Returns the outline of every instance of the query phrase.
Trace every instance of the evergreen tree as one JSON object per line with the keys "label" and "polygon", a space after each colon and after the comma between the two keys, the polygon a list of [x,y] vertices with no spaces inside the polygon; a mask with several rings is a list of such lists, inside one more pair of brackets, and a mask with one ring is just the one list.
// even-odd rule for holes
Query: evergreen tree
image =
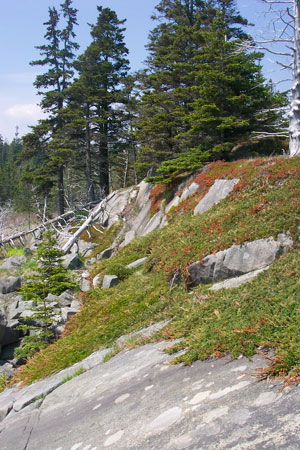
{"label": "evergreen tree", "polygon": [[129,69],[127,56],[128,52],[124,42],[124,20],[119,20],[115,12],[109,8],[97,7],[99,13],[96,24],[91,26],[92,42],[75,63],[79,76],[69,90],[69,111],[72,123],[70,127],[74,133],[81,137],[84,147],[86,180],[91,201],[95,199],[95,185],[97,183],[103,195],[108,194],[110,182],[110,154],[117,152],[121,144],[117,137],[123,126],[122,108],[120,106],[124,100],[121,89],[121,84]]}
{"label": "evergreen tree", "polygon": [[157,12],[152,18],[161,22],[149,35],[147,69],[140,79],[143,94],[140,104],[136,135],[140,148],[138,159],[139,168],[144,176],[149,169],[158,167],[162,161],[169,159],[185,150],[177,136],[188,129],[187,125],[182,119],[190,110],[190,104],[194,99],[193,87],[195,83],[193,58],[201,49],[203,42],[201,31],[207,26],[211,12],[210,4],[201,0],[162,0],[156,8]]}
{"label": "evergreen tree", "polygon": [[24,284],[19,293],[23,295],[24,301],[33,301],[35,305],[31,309],[33,313],[28,319],[24,318],[24,324],[20,326],[21,330],[30,334],[23,338],[21,347],[16,349],[15,354],[18,357],[26,358],[30,357],[36,352],[47,346],[54,338],[53,321],[56,314],[55,308],[51,305],[51,301],[47,299],[48,294],[59,295],[67,289],[73,289],[76,285],[70,278],[68,271],[62,265],[62,260],[63,252],[56,247],[57,243],[55,236],[49,229],[43,236],[43,241],[37,250],[38,272],[35,276],[35,280]]}
{"label": "evergreen tree", "polygon": [[18,128],[17,126],[15,136],[11,143],[4,142],[0,135],[0,205],[3,205],[8,202],[18,206],[16,203],[17,197],[19,180],[21,175],[21,167],[17,163],[18,158],[23,148],[22,142],[19,137]]}
{"label": "evergreen tree", "polygon": [[191,110],[184,118],[189,127],[188,131],[180,136],[189,148],[202,148],[209,149],[213,157],[226,157],[236,144],[247,141],[253,131],[260,131],[273,132],[280,123],[281,115],[275,112],[276,107],[283,106],[286,100],[284,96],[273,92],[269,85],[266,85],[259,63],[264,54],[256,52],[248,53],[241,49],[240,44],[243,39],[249,39],[238,25],[244,25],[245,21],[236,13],[233,0],[218,0],[216,14],[207,30],[202,31],[204,43],[200,52],[193,60],[195,71],[194,101],[190,104]]}
{"label": "evergreen tree", "polygon": [[75,57],[75,51],[79,47],[77,43],[72,40],[75,38],[74,27],[77,24],[76,19],[77,10],[72,7],[72,0],[66,0],[61,5],[61,10],[65,20],[65,28],[59,29],[60,15],[55,8],[49,8],[49,20],[44,24],[48,27],[45,36],[46,44],[36,47],[40,52],[42,58],[31,62],[32,65],[46,66],[48,69],[45,73],[37,76],[34,84],[37,88],[39,94],[43,97],[40,104],[43,110],[49,114],[49,119],[42,121],[44,134],[40,137],[41,126],[33,127],[33,134],[44,142],[48,141],[47,153],[44,156],[47,161],[48,166],[52,168],[52,172],[57,174],[58,197],[59,209],[60,214],[64,214],[64,167],[70,158],[72,150],[68,144],[65,131],[65,123],[63,110],[65,102],[65,96],[66,90],[69,85],[74,73],[73,68],[73,61]]}
{"label": "evergreen tree", "polygon": [[[273,126],[278,126],[278,114],[265,112],[284,103],[283,97],[273,93],[269,87],[265,86],[259,62],[262,55],[257,53],[247,54],[240,47],[243,40],[251,38],[241,28],[248,23],[236,12],[234,0],[162,0],[156,8],[159,14],[155,19],[164,20],[150,33],[148,72],[145,77],[144,90],[140,106],[140,117],[138,121],[137,139],[140,144],[139,165],[144,172],[151,167],[157,168],[163,160],[177,159],[180,166],[189,167],[189,161],[193,167],[197,158],[201,160],[210,157],[226,156],[236,143],[249,137],[252,131],[258,131],[267,125],[271,131]],[[169,165],[164,164],[163,172]],[[187,156],[179,156],[182,152]]]}

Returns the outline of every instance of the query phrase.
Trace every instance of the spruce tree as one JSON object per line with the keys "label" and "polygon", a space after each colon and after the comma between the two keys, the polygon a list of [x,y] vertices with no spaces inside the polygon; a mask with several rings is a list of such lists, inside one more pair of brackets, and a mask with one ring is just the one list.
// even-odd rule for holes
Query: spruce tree
{"label": "spruce tree", "polygon": [[36,305],[31,308],[32,314],[27,318],[23,318],[23,324],[18,328],[22,331],[29,334],[22,339],[21,346],[15,350],[16,357],[26,358],[30,357],[36,352],[47,346],[54,338],[53,321],[57,313],[51,304],[51,300],[47,299],[48,294],[59,295],[67,289],[73,289],[76,285],[71,279],[67,269],[62,266],[62,259],[63,253],[57,246],[57,242],[54,233],[49,230],[43,234],[43,241],[37,251],[36,257],[38,264],[38,271],[34,276],[35,280],[24,284],[20,291],[23,296],[24,301],[31,301]]}
{"label": "spruce tree", "polygon": [[110,154],[117,152],[122,143],[118,139],[118,135],[123,126],[122,108],[120,106],[124,100],[121,89],[122,82],[129,69],[129,63],[127,58],[128,52],[124,42],[124,26],[125,20],[119,20],[115,12],[109,9],[98,6],[97,9],[99,14],[95,25],[91,25],[92,42],[85,51],[77,60],[75,65],[79,75],[69,90],[69,111],[71,122],[70,129],[82,139],[84,151],[86,178],[90,199],[95,201],[95,185],[97,184],[103,195],[108,195],[110,180],[109,174],[110,170]]}
{"label": "spruce tree", "polygon": [[211,12],[207,2],[199,0],[162,0],[156,7],[157,14],[153,16],[153,20],[162,22],[152,30],[149,36],[147,66],[146,72],[141,77],[142,98],[140,104],[136,135],[140,148],[138,158],[138,165],[141,172],[144,176],[149,169],[158,167],[162,161],[172,158],[185,150],[177,136],[187,131],[188,127],[183,118],[190,110],[190,104],[194,99],[193,87],[195,83],[193,59],[201,49],[203,41],[201,30],[207,26]]}
{"label": "spruce tree", "polygon": [[66,138],[64,114],[63,109],[65,105],[65,96],[66,90],[70,83],[74,73],[73,68],[73,63],[75,56],[75,52],[79,46],[74,40],[75,35],[73,27],[77,24],[76,20],[77,10],[72,7],[72,0],[66,0],[60,6],[65,22],[65,27],[60,30],[60,15],[56,8],[49,8],[49,20],[45,23],[47,30],[45,37],[46,43],[36,47],[40,52],[42,58],[31,62],[31,65],[45,66],[49,69],[43,74],[37,76],[34,84],[42,98],[40,105],[45,112],[49,114],[49,118],[41,122],[44,130],[44,135],[40,136],[41,126],[33,127],[32,133],[44,142],[47,141],[48,145],[44,157],[47,161],[48,168],[57,175],[58,205],[60,214],[64,214],[64,167],[70,158],[72,151]]}
{"label": "spruce tree", "polygon": [[190,128],[180,136],[183,142],[186,142],[189,148],[196,149],[204,148],[209,149],[213,158],[227,157],[235,145],[248,141],[253,131],[260,131],[273,132],[280,122],[281,114],[275,113],[274,109],[283,105],[286,100],[283,95],[274,93],[263,77],[260,64],[263,54],[256,52],[247,53],[241,46],[243,39],[250,39],[239,26],[247,24],[235,10],[233,0],[218,0],[215,15],[209,27],[202,32],[203,44],[201,51],[197,54],[193,60],[195,71],[194,101],[190,105],[191,110],[184,119]]}
{"label": "spruce tree", "polygon": [[[199,163],[208,158],[226,157],[237,143],[248,139],[252,131],[259,131],[267,125],[272,132],[272,126],[278,126],[278,115],[270,110],[283,105],[285,98],[276,94],[267,86],[261,72],[260,59],[262,55],[256,52],[248,55],[242,48],[242,41],[252,39],[242,30],[247,23],[236,10],[234,0],[162,0],[156,8],[159,14],[153,18],[163,21],[150,34],[148,66],[140,108],[140,117],[137,124],[137,138],[140,145],[139,162],[140,167],[144,172],[151,167],[157,168],[163,161],[175,159],[172,168],[179,167],[193,167],[198,157]],[[165,173],[170,164],[165,164],[161,172]]]}

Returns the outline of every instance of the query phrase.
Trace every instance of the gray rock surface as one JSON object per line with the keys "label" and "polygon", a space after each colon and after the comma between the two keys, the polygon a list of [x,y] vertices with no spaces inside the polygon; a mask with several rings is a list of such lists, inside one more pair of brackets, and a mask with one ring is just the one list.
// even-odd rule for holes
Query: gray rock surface
{"label": "gray rock surface", "polygon": [[[249,374],[266,365],[266,360],[261,356],[255,356],[250,362],[247,358],[197,361],[190,367],[168,364],[172,357],[161,352],[172,343],[156,343],[120,353],[104,364],[102,355],[90,355],[93,368],[60,386],[61,376],[74,373],[76,366],[19,391],[10,390],[0,396],[0,410],[12,411],[0,424],[1,450],[98,450],[108,448],[115,450],[127,449],[138,450],[178,449],[209,450],[298,450],[300,442],[299,431],[299,387],[290,387],[279,393],[280,381],[260,382]],[[36,401],[40,395],[47,397]]]}
{"label": "gray rock surface", "polygon": [[120,244],[120,248],[124,247],[125,246],[131,242],[136,237],[135,230],[131,229],[133,230],[128,231],[125,235],[123,242]]}
{"label": "gray rock surface", "polygon": [[62,294],[59,295],[57,300],[60,306],[69,306],[75,298],[73,293],[69,290],[67,290],[62,293]]}
{"label": "gray rock surface", "polygon": [[95,288],[99,287],[103,279],[103,275],[99,274],[97,274],[93,279],[92,283],[94,288]]}
{"label": "gray rock surface", "polygon": [[78,310],[76,310],[70,307],[65,307],[61,309],[61,317],[63,322],[67,322],[70,318],[78,312]]}
{"label": "gray rock surface", "polygon": [[190,286],[195,286],[201,283],[211,283],[211,282],[239,276],[268,266],[281,254],[283,249],[281,244],[272,238],[257,240],[240,245],[235,245],[226,250],[218,252],[215,254],[209,255],[202,260],[194,263],[189,266],[190,282]]}
{"label": "gray rock surface", "polygon": [[199,189],[199,185],[197,183],[193,182],[191,185],[185,188],[180,198],[180,201],[184,201],[185,200],[194,194]]}
{"label": "gray rock surface", "polygon": [[71,253],[69,254],[68,254],[63,257],[63,261],[62,263],[64,267],[70,270],[75,270],[80,269],[83,265],[83,263],[77,254],[73,254]]}
{"label": "gray rock surface", "polygon": [[228,194],[232,191],[234,187],[239,181],[239,179],[235,179],[229,180],[224,179],[222,180],[216,180],[214,184],[210,189],[208,193],[202,198],[194,210],[194,214],[204,213],[208,210],[214,205],[218,203],[223,199],[227,197]]}
{"label": "gray rock surface", "polygon": [[147,225],[149,221],[150,216],[151,202],[152,201],[148,200],[143,207],[135,219],[132,225],[132,228],[135,232],[135,236],[139,237],[143,235],[144,230]]}
{"label": "gray rock surface", "polygon": [[82,292],[86,292],[90,290],[91,288],[89,280],[85,278],[82,278],[80,282],[80,289]]}
{"label": "gray rock surface", "polygon": [[4,346],[18,342],[18,341],[20,337],[20,332],[17,328],[19,324],[19,321],[15,319],[16,320],[8,320],[6,324],[5,329],[4,335],[2,338],[2,342],[0,339],[0,343]]}
{"label": "gray rock surface", "polygon": [[102,289],[109,289],[115,286],[119,283],[119,280],[117,276],[113,275],[105,275],[103,278]]}
{"label": "gray rock surface", "polygon": [[[78,252],[81,256],[85,257],[89,257],[90,255],[97,246],[97,244],[95,243],[85,241],[81,239],[80,238],[77,242]],[[76,247],[75,245],[73,248]]]}
{"label": "gray rock surface", "polygon": [[168,213],[172,207],[177,207],[179,205],[180,201],[180,197],[177,195],[175,195],[175,196],[167,205],[165,209],[165,212]]}
{"label": "gray rock surface", "polygon": [[0,278],[0,293],[5,294],[17,291],[21,286],[21,279],[22,278],[18,277],[11,276],[7,278]]}
{"label": "gray rock surface", "polygon": [[6,325],[7,321],[5,312],[4,308],[0,307],[0,353],[1,351],[1,346],[3,342],[3,340],[5,333]]}
{"label": "gray rock surface", "polygon": [[107,202],[105,214],[107,215],[107,225],[108,227],[119,220],[127,206],[130,200],[131,193],[133,189],[131,188],[127,188],[129,189],[125,189],[117,191],[115,196],[113,197]]}
{"label": "gray rock surface", "polygon": [[139,236],[144,236],[155,230],[159,229],[161,223],[163,218],[163,213],[160,211],[158,211],[153,217],[149,219],[145,226],[142,230],[139,230]]}
{"label": "gray rock surface", "polygon": [[112,248],[107,248],[96,256],[96,260],[99,261],[103,259],[107,259],[111,257],[114,251],[114,249]]}
{"label": "gray rock surface", "polygon": [[127,269],[132,269],[140,266],[145,264],[145,263],[147,259],[147,257],[142,257],[144,258],[141,258],[131,263],[126,266]]}
{"label": "gray rock surface", "polygon": [[212,290],[228,289],[237,287],[250,281],[257,277],[258,274],[268,269],[269,267],[268,265],[267,267],[250,272],[245,274],[238,277],[231,278],[227,280],[216,283],[209,289]]}
{"label": "gray rock surface", "polygon": [[0,266],[0,269],[5,269],[10,270],[8,269],[13,269],[17,268],[26,262],[26,257],[23,255],[19,255],[15,254],[10,257],[6,259],[4,263]]}
{"label": "gray rock surface", "polygon": [[136,204],[138,208],[142,208],[147,201],[148,201],[152,185],[143,181],[138,185],[139,191],[136,200]]}

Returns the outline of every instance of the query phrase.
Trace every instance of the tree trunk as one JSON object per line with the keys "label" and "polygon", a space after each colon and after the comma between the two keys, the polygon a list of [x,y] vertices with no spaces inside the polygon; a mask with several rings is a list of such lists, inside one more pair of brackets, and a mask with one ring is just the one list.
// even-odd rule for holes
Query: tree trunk
{"label": "tree trunk", "polygon": [[289,153],[290,157],[300,154],[300,0],[294,0],[294,52],[293,75],[292,95],[291,102],[291,110],[289,114],[289,133],[290,137],[289,146]]}
{"label": "tree trunk", "polygon": [[58,190],[59,210],[59,214],[62,215],[63,215],[65,211],[64,192],[64,168],[62,164],[58,169]]}
{"label": "tree trunk", "polygon": [[86,177],[88,193],[89,198],[91,202],[95,202],[95,194],[93,182],[92,177],[92,173],[91,152],[91,144],[90,127],[89,106],[88,104],[87,108],[86,117],[87,117],[86,124]]}
{"label": "tree trunk", "polygon": [[101,127],[102,131],[100,139],[100,144],[99,153],[100,151],[99,160],[99,181],[100,187],[104,195],[107,196],[109,192],[109,166],[108,143],[108,126],[106,121]]}

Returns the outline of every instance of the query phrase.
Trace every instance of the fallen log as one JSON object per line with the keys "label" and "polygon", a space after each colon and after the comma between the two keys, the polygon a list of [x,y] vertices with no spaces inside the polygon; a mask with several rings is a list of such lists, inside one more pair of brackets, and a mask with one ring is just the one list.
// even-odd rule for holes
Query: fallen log
{"label": "fallen log", "polygon": [[84,223],[81,226],[67,242],[62,248],[63,252],[66,253],[69,251],[74,244],[78,240],[80,236],[89,226],[92,222],[96,220],[100,213],[105,211],[105,206],[108,201],[115,196],[115,192],[112,192],[109,196],[102,200],[96,208],[91,213]]}
{"label": "fallen log", "polygon": [[66,219],[70,218],[76,214],[76,212],[93,204],[95,203],[93,202],[82,207],[75,210],[69,211],[60,216],[58,216],[53,219],[51,219],[27,231],[24,231],[8,237],[0,240],[0,246],[4,246],[7,244],[13,246],[15,240],[19,240],[22,242],[23,238],[31,234],[36,238],[35,232],[36,233],[40,231],[40,230],[44,229],[44,230],[54,224],[63,220],[66,224]]}

